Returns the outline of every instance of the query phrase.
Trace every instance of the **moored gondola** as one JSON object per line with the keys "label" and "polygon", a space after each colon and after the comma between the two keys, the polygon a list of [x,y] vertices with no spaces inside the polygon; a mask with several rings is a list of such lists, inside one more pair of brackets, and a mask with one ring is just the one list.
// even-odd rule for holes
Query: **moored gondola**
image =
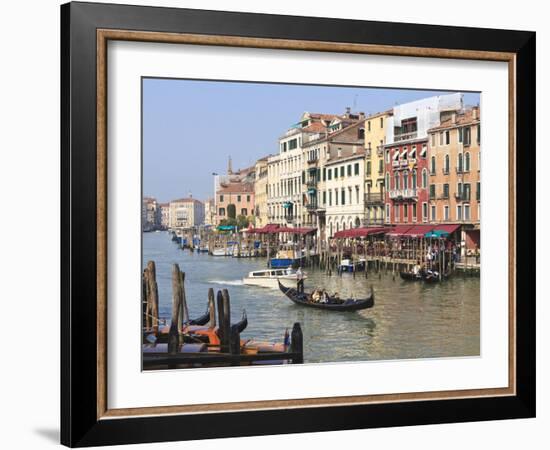
{"label": "moored gondola", "polygon": [[195,319],[191,319],[189,322],[189,325],[201,326],[205,325],[209,322],[210,318],[210,312],[208,308],[208,306],[205,314],[202,315]]}
{"label": "moored gondola", "polygon": [[418,273],[409,272],[401,271],[400,274],[400,276],[403,280],[408,281],[420,281],[422,280],[422,276]]}
{"label": "moored gondola", "polygon": [[342,299],[334,297],[329,297],[325,303],[312,301],[312,295],[307,293],[300,293],[294,288],[286,287],[279,282],[279,288],[290,300],[299,305],[332,311],[356,311],[374,307],[374,293],[372,289],[368,297],[364,299]]}

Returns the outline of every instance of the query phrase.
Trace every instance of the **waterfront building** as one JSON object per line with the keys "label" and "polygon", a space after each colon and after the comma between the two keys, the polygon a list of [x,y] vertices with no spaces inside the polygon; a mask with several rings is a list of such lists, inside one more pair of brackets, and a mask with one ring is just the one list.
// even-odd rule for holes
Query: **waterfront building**
{"label": "waterfront building", "polygon": [[429,158],[429,221],[434,224],[450,222],[462,224],[462,240],[464,244],[463,248],[473,249],[480,246],[480,205],[481,201],[480,168],[480,114],[479,107],[474,107],[464,111],[453,113],[441,122],[439,126],[434,127],[429,130],[428,150]]}
{"label": "waterfront building", "polygon": [[158,219],[157,214],[158,205],[156,199],[152,197],[144,197],[142,203],[142,230],[152,230],[156,228],[159,223]]}
{"label": "waterfront building", "polygon": [[203,224],[204,220],[204,204],[200,201],[189,196],[190,197],[173,200],[170,203],[170,210],[169,214],[170,218],[170,228],[186,228],[197,227]]}
{"label": "waterfront building", "polygon": [[[338,231],[358,227],[364,223],[365,215],[364,191],[365,185],[365,149],[362,142],[356,144],[344,145],[340,144],[335,148],[330,145],[327,154],[327,158],[323,169],[326,173],[325,188],[322,192],[323,204],[326,210],[326,219],[327,235],[331,236]],[[354,126],[349,128],[359,128]]]}
{"label": "waterfront building", "polygon": [[216,210],[215,206],[215,202],[214,198],[208,198],[204,203],[205,209],[205,213],[204,224],[208,226],[212,226],[215,225]]}
{"label": "waterfront building", "polygon": [[216,191],[215,199],[216,211],[215,224],[219,225],[222,220],[235,219],[240,216],[244,216],[250,219],[253,218],[255,202],[254,197],[255,166],[249,167],[235,171],[232,170],[231,157],[228,161],[227,175],[215,175]]}
{"label": "waterfront building", "polygon": [[170,204],[168,203],[162,203],[158,205],[159,215],[158,213],[160,226],[162,229],[166,229],[170,227]]}
{"label": "waterfront building", "polygon": [[324,238],[325,218],[325,209],[322,203],[321,189],[325,189],[321,175],[328,148],[336,136],[345,141],[343,145],[348,145],[347,135],[341,133],[350,126],[358,123],[364,119],[364,113],[354,114],[348,108],[345,114],[340,115],[304,112],[299,121],[290,128],[279,140],[279,153],[268,158],[268,222],[282,225],[300,227],[305,226],[318,228],[319,236]]}
{"label": "waterfront building", "polygon": [[254,199],[254,225],[258,228],[262,227],[268,224],[268,210],[267,197],[268,175],[268,155],[258,160],[255,165]]}
{"label": "waterfront building", "polygon": [[370,115],[365,119],[364,132],[365,160],[365,214],[364,225],[369,226],[382,224],[384,220],[385,178],[384,146],[386,142],[386,136],[387,120],[393,113],[392,110]]}
{"label": "waterfront building", "polygon": [[[339,127],[328,126],[325,133],[312,134],[304,144],[304,153],[306,157],[305,183],[307,188],[305,200],[307,214],[306,225],[318,228],[318,237],[323,240],[332,235],[336,228],[341,229],[343,222],[348,226],[350,218],[355,227],[356,217],[361,223],[364,219],[364,161],[359,162],[361,179],[359,191],[361,195],[360,201],[342,205],[340,200],[336,205],[335,188],[341,193],[340,189],[345,187],[355,189],[355,184],[348,186],[350,176],[356,183],[355,164],[349,168],[345,167],[342,177],[332,163],[342,157],[364,158],[364,113],[352,114],[349,108],[343,116],[336,118],[333,122],[339,123]],[[360,212],[356,209],[363,208]]]}
{"label": "waterfront building", "polygon": [[393,107],[393,114],[387,119],[386,140],[384,147],[385,169],[385,223],[427,223],[429,219],[429,203],[428,130],[438,126],[453,114],[463,109],[463,96],[459,93],[432,97]]}

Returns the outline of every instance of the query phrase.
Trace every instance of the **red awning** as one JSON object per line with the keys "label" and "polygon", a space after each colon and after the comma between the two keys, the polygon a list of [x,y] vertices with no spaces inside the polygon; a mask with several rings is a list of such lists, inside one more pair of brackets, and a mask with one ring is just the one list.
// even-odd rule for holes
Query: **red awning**
{"label": "red awning", "polygon": [[434,228],[434,226],[430,224],[422,224],[420,225],[416,225],[412,227],[406,232],[402,235],[408,237],[424,237],[425,234],[431,232]]}
{"label": "red awning", "polygon": [[265,234],[270,234],[277,233],[279,229],[280,228],[278,224],[268,224],[261,228],[253,228],[249,230],[246,231],[250,233]]}
{"label": "red awning", "polygon": [[451,234],[457,230],[460,226],[460,224],[439,224],[441,225],[436,225],[432,226],[433,231],[434,230],[438,230],[446,232],[450,234]]}
{"label": "red awning", "polygon": [[401,236],[403,235],[415,226],[409,225],[398,225],[396,226],[388,229],[387,235],[390,236]]}
{"label": "red awning", "polygon": [[369,235],[383,233],[387,230],[387,228],[381,227],[368,227],[364,228],[356,228],[338,231],[334,235],[335,238],[348,238],[365,237]]}

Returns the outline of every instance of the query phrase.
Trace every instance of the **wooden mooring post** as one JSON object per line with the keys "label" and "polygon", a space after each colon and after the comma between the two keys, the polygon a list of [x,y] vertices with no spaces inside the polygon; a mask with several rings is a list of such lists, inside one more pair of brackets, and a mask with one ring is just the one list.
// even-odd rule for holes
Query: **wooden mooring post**
{"label": "wooden mooring post", "polygon": [[295,322],[293,326],[291,336],[290,353],[295,353],[298,355],[293,358],[293,364],[303,364],[303,335],[301,327],[299,322]]}
{"label": "wooden mooring post", "polygon": [[143,300],[144,306],[144,320],[143,325],[148,330],[153,330],[154,334],[158,336],[159,313],[158,304],[159,306],[158,287],[156,280],[156,267],[154,261],[149,261],[146,268],[144,269],[142,279],[142,290],[144,298]]}

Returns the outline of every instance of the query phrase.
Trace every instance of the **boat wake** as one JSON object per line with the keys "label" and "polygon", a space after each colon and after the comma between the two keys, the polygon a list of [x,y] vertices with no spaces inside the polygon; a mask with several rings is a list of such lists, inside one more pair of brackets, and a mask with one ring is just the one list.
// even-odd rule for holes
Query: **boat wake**
{"label": "boat wake", "polygon": [[244,285],[242,280],[208,280],[209,283],[225,285],[238,286]]}

